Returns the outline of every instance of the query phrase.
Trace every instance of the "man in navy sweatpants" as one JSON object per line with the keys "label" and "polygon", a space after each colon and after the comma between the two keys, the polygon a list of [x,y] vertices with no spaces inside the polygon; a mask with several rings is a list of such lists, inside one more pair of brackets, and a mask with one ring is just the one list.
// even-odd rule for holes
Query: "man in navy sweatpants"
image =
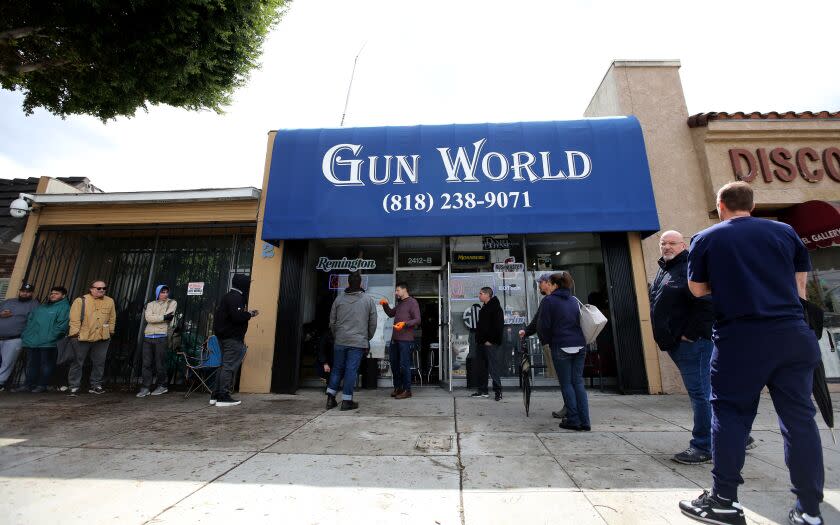
{"label": "man in navy sweatpants", "polygon": [[679,502],[682,513],[705,523],[746,524],[743,509],[737,500],[737,488],[743,481],[741,474],[745,458],[745,446],[758,406],[762,389],[767,385],[777,413],[784,441],[785,458],[797,501],[787,516],[792,525],[819,525],[823,523],[819,509],[823,496],[824,473],[821,443],[811,397],[814,370],[821,357],[814,333],[807,327],[799,298],[804,297],[810,261],[806,248],[790,226],[778,222],[752,217],[753,193],[749,185],[741,181],[725,185],[717,194],[717,208],[722,222],[697,234],[692,241],[688,265],[689,288],[695,296],[712,295],[716,317],[714,325],[711,376],[713,483],[711,495],[706,491],[696,500]]}

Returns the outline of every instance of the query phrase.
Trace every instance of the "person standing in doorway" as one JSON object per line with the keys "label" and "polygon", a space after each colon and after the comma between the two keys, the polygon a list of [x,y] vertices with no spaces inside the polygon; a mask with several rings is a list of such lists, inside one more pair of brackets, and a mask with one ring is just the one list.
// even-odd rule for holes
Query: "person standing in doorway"
{"label": "person standing in doorway", "polygon": [[327,398],[326,408],[331,409],[337,406],[336,395],[343,382],[342,400],[340,410],[353,410],[358,408],[358,403],[352,399],[359,368],[364,353],[368,351],[370,341],[374,336],[377,325],[376,305],[373,299],[367,295],[362,287],[362,275],[354,271],[348,277],[348,287],[333,303],[330,314],[330,328],[334,338],[334,349],[333,364],[326,394]]}
{"label": "person standing in doorway", "polygon": [[22,343],[27,353],[27,370],[26,374],[27,390],[33,393],[45,393],[56,365],[58,341],[67,335],[68,330],[70,306],[66,298],[67,291],[63,286],[52,287],[48,297],[48,302],[39,306],[30,314],[24,331],[22,335]]}
{"label": "person standing in doorway", "polygon": [[695,296],[702,297],[711,294],[715,312],[711,376],[713,483],[711,493],[705,491],[695,500],[680,502],[679,507],[685,515],[702,522],[742,525],[746,523],[742,506],[738,503],[738,486],[744,482],[741,473],[745,458],[745,444],[758,408],[762,389],[767,386],[779,419],[786,461],[797,500],[789,512],[789,523],[796,525],[818,525],[823,523],[819,507],[823,497],[824,474],[822,448],[811,397],[814,371],[822,358],[815,335],[806,323],[800,299],[806,298],[807,273],[811,268],[808,251],[790,225],[750,216],[754,207],[752,187],[743,181],[725,184],[718,192],[716,205],[721,222],[699,233],[693,238],[688,259],[688,286]]}
{"label": "person standing in doorway", "polygon": [[112,298],[106,296],[107,286],[104,281],[98,280],[92,283],[87,294],[74,300],[71,307],[69,321],[69,336],[77,339],[74,345],[74,357],[69,372],[69,395],[76,396],[80,389],[84,365],[89,353],[92,366],[91,371],[89,393],[96,394],[105,394],[102,384],[110,339],[115,332],[116,316],[115,304]]}
{"label": "person standing in doorway", "polygon": [[[161,395],[168,392],[166,361],[169,326],[173,319],[177,308],[177,302],[170,298],[170,289],[166,284],[156,286],[155,299],[147,304],[144,310],[144,315],[146,323],[142,348],[142,386],[136,397],[141,398],[151,395]],[[151,392],[152,379],[155,377],[157,382],[157,388]]]}
{"label": "person standing in doorway", "polygon": [[243,361],[247,349],[244,342],[244,338],[248,328],[248,322],[259,314],[258,310],[247,310],[247,303],[250,286],[250,277],[243,274],[235,274],[232,279],[231,289],[222,298],[215,312],[213,330],[219,340],[222,356],[222,364],[217,374],[214,391],[210,398],[210,404],[219,407],[240,405],[241,401],[233,398],[230,394],[236,372]]}
{"label": "person standing in doorway", "polygon": [[488,382],[488,371],[491,378],[496,401],[502,401],[502,388],[500,376],[500,371],[502,364],[502,343],[504,328],[504,313],[498,299],[490,287],[482,287],[479,293],[479,300],[483,305],[480,311],[476,331],[476,370],[478,389],[470,397],[489,397],[487,382]]}
{"label": "person standing in doorway", "polygon": [[7,299],[0,304],[0,393],[13,385],[7,385],[19,357],[22,346],[21,336],[25,328],[29,314],[37,308],[39,304],[37,300],[33,299],[34,285],[25,282],[20,288],[17,298]]}
{"label": "person standing in doorway", "polygon": [[397,302],[395,309],[390,307],[387,300],[383,298],[380,302],[387,316],[394,319],[392,338],[389,351],[389,357],[393,379],[394,387],[391,397],[398,399],[411,398],[411,382],[412,348],[415,342],[415,328],[420,324],[421,320],[419,304],[416,299],[410,296],[408,284],[404,282],[398,282],[395,288],[395,295]]}
{"label": "person standing in doorway", "polygon": [[[689,291],[687,274],[688,256],[687,246],[681,233],[671,230],[662,234],[659,243],[661,257],[658,262],[660,268],[655,276],[650,291],[651,316],[655,341],[661,350],[667,352],[679,370],[692,405],[694,420],[691,440],[687,449],[673,456],[673,460],[681,464],[694,465],[711,462],[711,428],[710,375],[712,344],[711,340],[714,311],[711,296],[696,297]],[[756,446],[754,440],[750,437],[746,446],[747,450]]]}

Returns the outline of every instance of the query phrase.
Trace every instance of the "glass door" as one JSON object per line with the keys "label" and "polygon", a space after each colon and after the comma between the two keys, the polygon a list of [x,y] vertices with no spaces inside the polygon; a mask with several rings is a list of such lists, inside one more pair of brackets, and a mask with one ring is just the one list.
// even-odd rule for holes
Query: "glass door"
{"label": "glass door", "polygon": [[450,319],[449,315],[450,309],[449,283],[450,275],[450,266],[447,262],[441,269],[439,291],[440,289],[439,314],[439,347],[438,352],[439,374],[439,379],[442,386],[446,385],[451,392],[452,390],[452,370],[450,346]]}

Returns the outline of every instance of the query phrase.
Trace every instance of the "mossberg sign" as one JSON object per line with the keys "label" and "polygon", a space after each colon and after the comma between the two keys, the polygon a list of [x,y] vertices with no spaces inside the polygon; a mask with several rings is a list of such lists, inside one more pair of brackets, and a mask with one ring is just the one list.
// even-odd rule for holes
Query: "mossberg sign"
{"label": "mossberg sign", "polygon": [[800,176],[805,180],[811,183],[815,183],[827,178],[840,183],[840,147],[829,147],[819,151],[810,147],[805,147],[792,151],[786,148],[778,147],[773,149],[763,148],[752,150],[740,148],[729,149],[729,156],[735,178],[747,182],[754,182],[761,174],[761,180],[766,183],[771,183],[775,179],[784,182],[791,182]]}

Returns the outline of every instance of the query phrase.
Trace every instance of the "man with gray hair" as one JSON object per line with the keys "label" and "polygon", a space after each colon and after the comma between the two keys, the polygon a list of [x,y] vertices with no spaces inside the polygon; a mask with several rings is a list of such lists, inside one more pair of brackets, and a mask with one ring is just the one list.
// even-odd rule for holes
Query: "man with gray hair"
{"label": "man with gray hair", "polygon": [[679,370],[691,402],[694,416],[692,436],[688,449],[675,455],[672,460],[684,464],[693,465],[711,462],[711,439],[710,364],[712,348],[711,336],[714,314],[710,297],[695,298],[688,289],[687,272],[688,250],[683,236],[679,231],[669,230],[661,235],[659,245],[661,257],[658,262],[659,268],[650,289],[651,318],[655,340],[662,351],[667,352]]}
{"label": "man with gray hair", "polygon": [[[523,329],[519,331],[520,338],[525,338],[533,335],[537,335],[537,328],[539,324],[540,310],[542,306],[542,300],[540,300],[537,310],[531,322]],[[546,296],[548,292],[548,284],[552,275],[549,271],[540,275],[537,279],[537,283],[539,290],[540,296]],[[553,366],[551,362],[551,354],[550,349],[544,351],[544,357],[546,361],[547,370],[552,370]],[[553,418],[561,419],[565,417],[567,411],[565,405],[560,411],[552,411]],[[549,346],[545,344],[545,349]]]}

